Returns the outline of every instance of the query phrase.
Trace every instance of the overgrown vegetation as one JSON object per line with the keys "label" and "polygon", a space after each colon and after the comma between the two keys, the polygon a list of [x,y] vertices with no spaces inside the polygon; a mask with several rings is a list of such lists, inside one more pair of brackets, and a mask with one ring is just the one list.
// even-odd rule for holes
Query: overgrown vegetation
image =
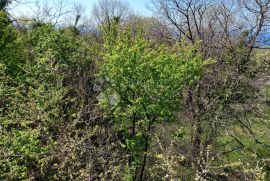
{"label": "overgrown vegetation", "polygon": [[[97,24],[94,29],[80,25],[80,8],[76,9],[75,23],[63,26],[56,23],[63,17],[47,17],[42,20],[33,18],[22,21],[11,16],[7,6],[13,1],[0,1],[0,180],[172,180],[270,180],[270,154],[269,64],[270,59],[268,50],[259,51],[253,48],[266,31],[270,10],[270,0],[230,1],[154,0],[149,1],[151,10],[159,14],[158,18],[139,17],[128,11],[126,2],[116,0],[111,0],[110,3],[101,0],[93,9]],[[257,18],[246,21],[253,16]]]}

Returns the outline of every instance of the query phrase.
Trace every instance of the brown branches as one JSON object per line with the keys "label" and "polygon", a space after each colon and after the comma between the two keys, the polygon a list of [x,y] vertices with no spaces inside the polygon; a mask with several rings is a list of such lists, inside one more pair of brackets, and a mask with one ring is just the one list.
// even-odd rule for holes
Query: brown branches
{"label": "brown branches", "polygon": [[150,0],[151,8],[154,12],[162,16],[167,21],[170,23],[172,29],[178,31],[178,37],[185,37],[192,43],[199,40],[203,40],[202,47],[204,52],[207,52],[219,49],[225,48],[242,41],[240,34],[246,31],[248,32],[247,39],[247,46],[250,53],[260,34],[261,34],[268,25],[269,21],[270,0],[252,0],[252,2],[246,0],[242,1],[238,1],[232,0],[228,1],[220,0],[222,1],[202,0],[197,1],[189,0]]}

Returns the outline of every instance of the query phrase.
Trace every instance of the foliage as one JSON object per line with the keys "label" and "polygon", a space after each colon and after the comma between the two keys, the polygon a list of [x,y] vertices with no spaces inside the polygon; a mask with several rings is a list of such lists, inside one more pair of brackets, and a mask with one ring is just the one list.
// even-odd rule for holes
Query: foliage
{"label": "foliage", "polygon": [[[76,25],[82,13],[82,7],[76,6],[76,21],[74,26],[61,26],[29,18],[22,18],[18,21],[7,12],[8,8],[1,7],[9,1],[0,1],[0,27],[0,180],[132,180],[136,181],[151,180],[270,180],[269,94],[269,53],[266,49],[260,50],[253,49],[256,40],[265,25],[264,17],[268,17],[270,1],[254,1],[254,7],[244,1],[235,5],[226,1],[210,5],[204,1],[192,2],[152,0],[165,20],[158,17],[140,17],[133,15],[127,18],[126,3],[120,1],[114,5],[101,0],[97,7],[96,18],[107,22],[99,29],[81,29]],[[239,23],[245,20],[236,13],[231,13],[230,4],[246,13],[253,13],[257,25],[253,31],[244,26],[238,30]],[[181,15],[182,19],[177,19],[177,14]],[[103,17],[102,11],[106,12]]]}
{"label": "foliage", "polygon": [[[33,178],[53,178],[55,173],[52,169],[49,174],[47,169],[50,167],[51,162],[55,162],[57,154],[53,153],[59,144],[64,144],[59,137],[65,130],[66,124],[73,125],[80,115],[80,106],[79,102],[74,105],[74,99],[72,93],[72,88],[68,81],[72,81],[72,70],[76,70],[81,60],[85,63],[89,65],[90,61],[86,55],[80,53],[86,51],[88,46],[83,47],[85,44],[83,39],[75,39],[75,35],[70,31],[57,31],[50,25],[36,27],[29,35],[25,34],[24,36],[27,48],[31,49],[25,64],[20,66],[17,64],[13,65],[23,69],[24,74],[19,76],[25,77],[18,86],[11,88],[16,90],[12,99],[12,105],[7,113],[1,120],[2,131],[1,132],[1,145],[3,146],[1,152],[5,153],[5,157],[1,158],[1,172],[2,177],[7,179],[18,178],[22,179]],[[16,73],[14,67],[9,68]],[[63,178],[67,177],[65,172]],[[9,67],[8,63],[5,67]]]}
{"label": "foliage", "polygon": [[24,62],[23,47],[22,48],[23,45],[19,36],[15,29],[12,26],[9,21],[7,13],[0,11],[0,58],[1,56],[0,61],[6,65],[6,73],[14,77],[22,71],[20,68],[20,64]]}
{"label": "foliage", "polygon": [[[143,167],[143,153],[147,151],[148,143],[152,128],[156,124],[161,121],[170,121],[175,120],[176,113],[179,109],[181,98],[179,94],[185,85],[191,84],[200,77],[200,73],[203,66],[202,57],[195,53],[197,46],[191,46],[183,48],[182,44],[178,44],[173,48],[168,48],[162,45],[158,46],[151,43],[151,41],[147,41],[141,36],[132,37],[129,30],[125,30],[114,37],[108,37],[110,41],[105,43],[105,48],[107,52],[104,57],[104,61],[101,65],[101,70],[100,74],[105,83],[105,92],[99,95],[100,104],[109,117],[115,122],[120,131],[124,131],[126,139],[124,145],[129,151],[132,162],[130,163],[136,171],[139,166]],[[111,43],[111,38],[115,38],[113,46]]]}

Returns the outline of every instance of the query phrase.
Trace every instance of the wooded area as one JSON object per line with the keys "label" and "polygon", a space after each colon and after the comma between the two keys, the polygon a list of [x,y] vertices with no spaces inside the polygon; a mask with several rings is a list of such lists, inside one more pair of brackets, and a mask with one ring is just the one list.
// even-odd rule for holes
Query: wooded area
{"label": "wooded area", "polygon": [[136,14],[124,0],[99,0],[93,7],[90,20],[86,18],[85,7],[76,3],[71,10],[66,9],[63,0],[51,7],[47,4],[33,8],[34,16],[14,15],[11,6],[17,3],[28,3],[18,0],[0,0],[0,180],[89,180],[142,181],[146,180],[161,181],[195,180],[228,181],[270,181],[270,79],[269,75],[270,51],[254,49],[269,34],[270,18],[270,0],[148,0],[148,7],[155,15],[148,17]]}

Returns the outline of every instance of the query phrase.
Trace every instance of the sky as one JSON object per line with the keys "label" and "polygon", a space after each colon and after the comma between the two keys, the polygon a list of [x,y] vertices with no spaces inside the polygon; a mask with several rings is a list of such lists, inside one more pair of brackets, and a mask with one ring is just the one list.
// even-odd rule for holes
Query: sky
{"label": "sky", "polygon": [[[15,15],[24,15],[26,16],[31,14],[32,13],[35,6],[35,3],[33,2],[38,2],[42,4],[45,1],[43,0],[23,0],[20,2],[30,2],[28,3],[16,4],[12,4],[10,5],[11,13]],[[152,13],[151,12],[146,6],[147,6],[147,0],[125,0],[129,5],[132,10],[136,13],[146,16],[151,16]],[[85,7],[86,11],[86,14],[90,15],[91,14],[91,10],[93,6],[94,3],[98,1],[99,0],[64,0],[64,3],[68,6],[72,7],[74,4],[78,4],[78,3]],[[60,0],[46,0],[46,3],[47,1],[49,5],[52,5],[58,1]]]}
{"label": "sky", "polygon": [[129,3],[131,8],[136,12],[138,11],[140,14],[145,15],[150,15],[152,14],[150,10],[146,8],[147,4],[147,1],[145,0],[128,0],[127,2]]}

